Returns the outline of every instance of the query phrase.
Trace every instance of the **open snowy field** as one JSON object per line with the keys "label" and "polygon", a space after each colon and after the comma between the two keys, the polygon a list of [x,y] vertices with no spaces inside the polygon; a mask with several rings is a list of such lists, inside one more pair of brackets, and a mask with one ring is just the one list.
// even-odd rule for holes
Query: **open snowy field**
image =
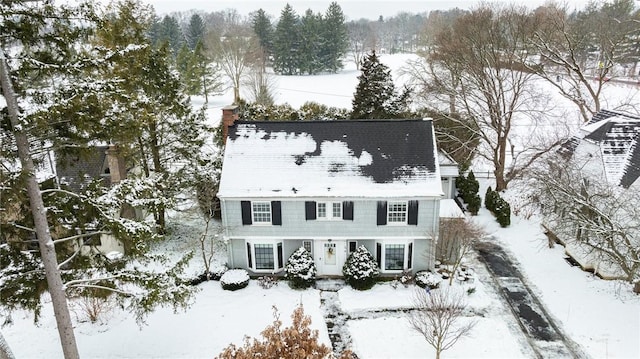
{"label": "open snowy field", "polygon": [[[131,315],[116,308],[98,324],[76,321],[75,327],[80,354],[84,358],[212,358],[230,343],[240,344],[244,335],[258,336],[261,330],[273,321],[271,306],[277,305],[285,325],[290,322],[289,315],[300,302],[312,319],[312,327],[319,330],[322,342],[329,343],[318,290],[294,291],[284,283],[270,289],[263,289],[253,280],[247,288],[235,292],[223,291],[218,282],[203,283],[190,308],[175,314],[170,308],[160,309],[149,316],[145,325],[139,327]],[[640,296],[633,295],[628,284],[601,280],[565,263],[561,246],[549,249],[537,221],[513,217],[511,227],[501,228],[484,208],[476,220],[486,225],[487,232],[503,245],[520,263],[519,268],[563,331],[581,346],[591,358],[640,358]],[[418,358],[431,357],[436,353],[424,340],[411,330],[401,310],[410,306],[413,288],[392,288],[387,282],[362,293],[346,287],[338,292],[339,307],[352,318],[344,326],[351,336],[352,348],[360,358]],[[472,258],[471,263],[476,269],[475,292],[468,297],[471,314],[468,320],[476,320],[477,324],[469,337],[464,339],[442,356],[460,358],[529,358],[533,354],[513,317],[489,282],[487,272]],[[336,107],[350,108],[359,73],[353,64],[348,64],[343,72],[332,75],[302,76],[276,76],[277,87],[276,101],[298,107],[308,100]],[[0,329],[17,358],[58,358],[62,356],[51,307],[45,304],[40,322],[35,324],[30,313],[18,312],[13,313],[13,324]],[[640,104],[639,88],[635,86],[612,86],[607,91],[609,107],[624,99]],[[233,97],[228,93],[210,100],[207,111],[211,124],[220,121],[221,108],[231,103]],[[393,69],[394,78],[401,83],[397,71],[412,55],[381,55],[381,61]],[[557,102],[557,106],[572,114],[573,108],[549,88],[548,92]],[[202,106],[202,99],[194,99],[194,107]],[[484,193],[488,182],[482,181],[480,193]],[[522,132],[526,133],[530,127],[522,126]]]}

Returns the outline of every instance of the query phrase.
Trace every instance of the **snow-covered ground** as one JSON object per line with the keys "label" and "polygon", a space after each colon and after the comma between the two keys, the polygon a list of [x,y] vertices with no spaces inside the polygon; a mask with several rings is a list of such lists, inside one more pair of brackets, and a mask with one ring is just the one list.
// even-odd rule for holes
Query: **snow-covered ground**
{"label": "snow-covered ground", "polygon": [[[290,322],[289,317],[296,305],[302,304],[324,343],[329,343],[318,289],[292,290],[283,282],[270,289],[263,289],[253,280],[247,288],[233,292],[222,290],[219,282],[203,283],[190,308],[175,314],[169,307],[153,312],[141,328],[137,325],[132,315],[115,308],[97,324],[77,320],[75,329],[82,358],[212,358],[230,343],[241,344],[244,335],[255,337],[273,321],[272,306],[277,306],[285,326]],[[482,209],[476,220],[485,225],[488,232],[518,260],[520,269],[534,291],[563,331],[576,342],[593,358],[640,358],[640,297],[631,293],[628,283],[603,281],[566,264],[561,246],[550,249],[535,218],[531,220],[514,217],[509,228],[501,229],[487,211]],[[376,285],[371,291],[358,292],[347,288],[339,290],[337,298],[341,310],[351,316],[344,328],[350,335],[352,349],[362,358],[407,358],[430,357],[436,353],[421,337],[411,331],[401,310],[410,307],[414,288],[393,287],[388,283]],[[469,336],[444,353],[444,357],[526,358],[534,355],[514,319],[490,283],[488,272],[472,257],[469,263],[476,269],[475,292],[468,296],[471,316],[465,320],[475,320],[477,324]],[[349,108],[359,72],[349,63],[341,74],[309,76],[277,76],[277,100],[298,107],[308,100],[332,106]],[[62,357],[51,306],[45,304],[40,322],[34,325],[32,314],[21,312],[12,313],[13,324],[0,329],[17,358],[55,358]],[[632,102],[639,103],[638,86],[609,87],[610,100],[605,103],[613,105],[619,99],[632,98]],[[231,103],[231,93],[209,100],[207,112],[211,123],[217,123],[221,115],[221,108]],[[193,246],[180,242],[198,239],[188,237],[200,235],[197,228],[191,228],[172,240],[168,247],[179,253]],[[398,77],[397,71],[411,55],[382,55],[381,60],[393,69],[394,78]],[[194,107],[201,107],[204,101],[195,98]],[[172,223],[192,222],[173,217]],[[482,179],[481,194],[489,183]],[[559,106],[568,106],[556,95]],[[549,93],[556,93],[549,87]]]}

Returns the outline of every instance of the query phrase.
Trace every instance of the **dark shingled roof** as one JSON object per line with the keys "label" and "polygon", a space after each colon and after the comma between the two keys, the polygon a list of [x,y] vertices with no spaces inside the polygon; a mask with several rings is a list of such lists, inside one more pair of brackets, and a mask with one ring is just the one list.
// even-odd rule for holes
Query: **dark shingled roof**
{"label": "dark shingled roof", "polygon": [[284,196],[289,197],[315,197],[319,196],[338,197],[381,197],[442,196],[438,159],[431,120],[408,120],[295,121],[239,121],[229,128],[219,194],[221,198]]}
{"label": "dark shingled roof", "polygon": [[[229,140],[233,141],[237,138],[236,129],[244,124],[256,125],[256,132],[263,131],[267,132],[264,139],[269,140],[269,133],[282,132],[298,135],[305,133],[311,135],[316,142],[316,150],[291,159],[297,163],[304,163],[308,158],[321,155],[320,146],[323,141],[339,141],[344,142],[357,158],[364,150],[373,157],[372,164],[361,167],[362,174],[371,178],[377,183],[387,183],[399,178],[406,178],[411,176],[410,172],[404,172],[398,169],[407,167],[412,168],[421,167],[432,173],[436,170],[436,159],[434,155],[434,140],[432,136],[432,121],[416,120],[353,120],[349,121],[325,121],[263,122],[239,121],[229,130]],[[340,172],[340,168],[335,168],[336,172]]]}
{"label": "dark shingled roof", "polygon": [[606,171],[610,168],[615,168],[618,164],[622,164],[622,167],[617,167],[621,170],[619,184],[625,188],[630,187],[640,176],[640,117],[624,113],[606,110],[602,110],[596,114],[593,118],[585,127],[602,122],[602,124],[589,133],[584,136],[584,139],[592,141],[600,146]]}

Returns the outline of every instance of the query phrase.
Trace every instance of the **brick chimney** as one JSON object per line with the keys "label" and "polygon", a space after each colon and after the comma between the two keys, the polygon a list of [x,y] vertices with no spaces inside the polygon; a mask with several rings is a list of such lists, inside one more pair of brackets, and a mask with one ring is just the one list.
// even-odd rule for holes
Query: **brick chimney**
{"label": "brick chimney", "polygon": [[222,108],[223,116],[222,114],[223,128],[223,142],[225,145],[228,133],[228,129],[235,124],[235,121],[239,119],[239,107],[236,105],[230,105]]}
{"label": "brick chimney", "polygon": [[107,162],[109,170],[110,176],[110,184],[115,184],[125,179],[126,177],[126,168],[125,164],[124,159],[119,153],[118,147],[114,144],[110,144],[108,149],[106,150]]}

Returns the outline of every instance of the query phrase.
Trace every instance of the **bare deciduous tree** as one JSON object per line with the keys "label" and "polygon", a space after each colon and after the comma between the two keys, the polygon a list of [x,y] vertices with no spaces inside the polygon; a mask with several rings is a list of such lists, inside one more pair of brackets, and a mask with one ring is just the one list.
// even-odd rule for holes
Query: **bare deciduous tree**
{"label": "bare deciduous tree", "polygon": [[466,302],[463,291],[457,291],[449,287],[428,291],[420,289],[416,289],[413,298],[413,304],[416,309],[410,312],[408,318],[411,327],[425,338],[425,339],[436,351],[436,359],[439,359],[442,352],[452,347],[461,338],[469,334],[475,325],[475,321],[467,321],[463,323],[462,319],[466,308]]}
{"label": "bare deciduous tree", "polygon": [[211,33],[206,37],[207,47],[210,52],[210,57],[214,59],[228,78],[232,85],[234,93],[234,103],[239,103],[240,99],[240,90],[244,77],[253,64],[261,61],[261,50],[257,39],[255,35],[247,24],[237,24],[231,28],[224,34]]}
{"label": "bare deciduous tree", "polygon": [[[530,44],[540,55],[540,63],[528,65],[529,69],[534,72],[556,88],[560,94],[571,101],[577,106],[584,122],[588,122],[601,109],[603,88],[608,85],[610,78],[627,74],[617,73],[616,66],[629,61],[630,53],[630,45],[636,41],[640,28],[638,24],[640,12],[633,13],[633,2],[624,0],[597,5],[593,3],[577,14],[570,14],[565,7],[550,3],[537,9],[533,15],[539,26],[530,39]],[[634,73],[637,62],[633,62]],[[637,54],[630,56],[637,59]]]}
{"label": "bare deciduous tree", "polygon": [[600,263],[599,267],[619,268],[626,280],[632,283],[640,282],[640,209],[636,201],[640,196],[637,187],[624,188],[603,180],[605,176],[591,165],[593,158],[578,158],[574,156],[570,162],[562,158],[550,158],[544,166],[532,172],[532,184],[535,189],[533,195],[538,203],[547,223],[554,233],[566,243],[575,243],[591,258]]}
{"label": "bare deciduous tree", "polygon": [[[558,142],[547,134],[537,137],[530,135],[546,119],[550,111],[548,98],[534,85],[534,76],[523,65],[528,59],[526,48],[530,35],[537,27],[524,8],[510,7],[505,8],[484,6],[470,13],[458,17],[451,28],[445,28],[436,35],[432,51],[424,54],[423,63],[414,65],[410,73],[422,75],[414,77],[423,93],[423,98],[431,98],[427,105],[438,107],[447,104],[450,110],[463,115],[457,117],[472,122],[460,124],[475,132],[480,140],[480,145],[476,155],[493,164],[497,191],[505,189],[510,181],[522,175],[522,171]],[[526,136],[517,137],[514,128],[522,125],[530,127]],[[451,116],[451,121],[456,121],[456,116]]]}
{"label": "bare deciduous tree", "polygon": [[474,243],[486,234],[483,228],[477,223],[465,218],[445,218],[440,220],[440,230],[436,251],[437,257],[441,262],[452,266],[451,270],[452,274],[449,279],[449,284],[453,284],[454,274],[460,266],[465,256],[471,252]]}
{"label": "bare deciduous tree", "polygon": [[254,66],[247,75],[244,82],[245,86],[247,87],[251,97],[249,100],[257,104],[268,106],[273,105],[274,101],[274,97],[273,97],[276,87],[275,78],[269,73],[262,71],[261,66]]}

